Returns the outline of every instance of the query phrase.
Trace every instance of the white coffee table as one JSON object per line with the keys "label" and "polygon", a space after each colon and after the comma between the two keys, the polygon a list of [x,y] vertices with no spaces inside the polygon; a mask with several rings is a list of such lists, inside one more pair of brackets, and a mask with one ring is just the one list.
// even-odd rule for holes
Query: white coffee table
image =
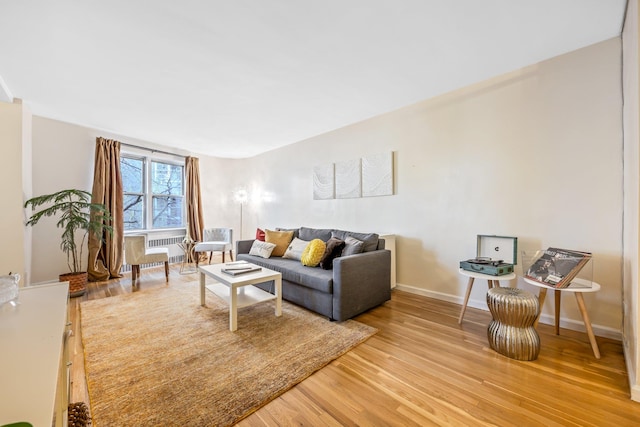
{"label": "white coffee table", "polygon": [[[237,309],[270,300],[276,300],[275,315],[282,316],[282,277],[280,273],[263,267],[258,271],[232,276],[222,272],[222,268],[237,267],[239,264],[228,265],[219,264],[199,266],[201,306],[205,306],[205,288],[211,291],[229,305],[230,331],[237,331]],[[271,294],[251,285],[267,282],[272,280],[275,284],[275,295]],[[217,283],[206,284],[206,276],[216,279]],[[252,264],[242,264],[248,266],[259,267]]]}

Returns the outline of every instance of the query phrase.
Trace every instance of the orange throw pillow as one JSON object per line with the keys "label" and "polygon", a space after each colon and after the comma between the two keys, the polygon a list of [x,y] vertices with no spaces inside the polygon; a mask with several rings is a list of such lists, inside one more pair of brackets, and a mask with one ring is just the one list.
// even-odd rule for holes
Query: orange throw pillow
{"label": "orange throw pillow", "polygon": [[276,257],[282,257],[286,251],[293,237],[293,231],[276,231],[265,229],[265,242],[272,243],[276,245],[271,254],[271,256]]}

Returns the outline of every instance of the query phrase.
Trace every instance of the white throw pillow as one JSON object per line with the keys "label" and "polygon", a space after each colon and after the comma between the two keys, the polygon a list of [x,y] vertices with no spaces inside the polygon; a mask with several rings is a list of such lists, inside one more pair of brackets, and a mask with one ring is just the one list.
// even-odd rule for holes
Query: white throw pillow
{"label": "white throw pillow", "polygon": [[286,258],[300,261],[304,250],[309,243],[310,242],[295,238],[294,238],[287,248],[282,258]]}
{"label": "white throw pillow", "polygon": [[276,246],[274,243],[264,242],[257,240],[256,239],[253,243],[249,253],[250,255],[259,256],[263,258],[269,258],[273,250]]}

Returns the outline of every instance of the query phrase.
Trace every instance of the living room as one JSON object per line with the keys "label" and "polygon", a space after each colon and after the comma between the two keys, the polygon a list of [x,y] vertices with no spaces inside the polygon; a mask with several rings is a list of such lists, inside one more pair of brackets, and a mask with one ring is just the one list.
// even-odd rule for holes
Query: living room
{"label": "living room", "polygon": [[[227,158],[201,154],[144,140],[28,113],[29,99],[22,104],[0,103],[1,118],[16,117],[31,135],[31,146],[2,144],[9,163],[22,163],[21,151],[32,152],[31,163],[18,170],[4,170],[2,184],[23,223],[23,190],[15,195],[15,178],[17,174],[33,195],[46,194],[65,188],[91,189],[95,138],[100,136],[136,146],[199,157],[205,226],[234,228],[237,240],[253,238],[256,228],[297,227],[330,227],[396,235],[397,289],[460,304],[468,281],[458,273],[458,261],[476,256],[476,235],[485,234],[518,237],[518,250],[534,250],[554,246],[593,252],[593,280],[601,284],[601,291],[585,299],[596,335],[623,341],[633,400],[640,400],[638,387],[637,250],[638,209],[637,166],[637,104],[627,100],[629,92],[637,99],[637,79],[624,80],[637,69],[637,54],[621,35],[452,90],[276,149],[245,158]],[[394,191],[392,196],[323,200],[313,200],[313,167],[386,152],[393,152]],[[6,235],[18,236],[22,244],[3,251],[3,268],[9,272],[14,251],[24,258],[26,282],[34,284],[55,280],[66,260],[59,248],[58,233],[52,220],[48,225],[27,230],[9,225]],[[567,303],[562,306],[562,326],[567,329],[584,330],[578,306]],[[637,1],[630,1],[624,30],[633,43],[637,43]],[[485,285],[474,287],[469,306],[486,310]],[[237,189],[245,189],[250,197],[242,206],[233,198]],[[543,310],[542,323],[552,323],[553,303]],[[519,279],[513,285],[536,293],[536,289]]]}

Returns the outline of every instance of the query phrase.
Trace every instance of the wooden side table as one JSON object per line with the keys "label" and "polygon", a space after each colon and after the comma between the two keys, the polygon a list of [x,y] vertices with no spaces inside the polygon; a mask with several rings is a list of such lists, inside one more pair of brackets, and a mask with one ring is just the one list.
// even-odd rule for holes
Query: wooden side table
{"label": "wooden side table", "polygon": [[[566,288],[557,289],[532,280],[525,277],[523,278],[526,283],[539,287],[540,289],[538,297],[540,305],[540,313],[542,313],[542,309],[548,290],[550,289],[554,290],[555,300],[555,333],[559,336],[559,325],[561,298],[562,292],[567,292],[574,293],[589,339],[595,358],[600,360],[600,354],[598,346],[586,308],[584,300],[583,293],[598,292],[601,288],[600,284],[582,279],[578,278],[573,279],[572,284]],[[537,326],[539,319],[539,315],[535,325]]]}
{"label": "wooden side table", "polygon": [[505,275],[497,276],[484,274],[476,272],[468,271],[461,268],[460,267],[459,272],[461,275],[469,277],[467,288],[464,300],[458,321],[459,324],[461,324],[464,316],[470,295],[473,285],[475,279],[482,279],[487,280],[489,289],[500,286],[500,280],[512,280],[516,277],[515,273],[510,273]]}

